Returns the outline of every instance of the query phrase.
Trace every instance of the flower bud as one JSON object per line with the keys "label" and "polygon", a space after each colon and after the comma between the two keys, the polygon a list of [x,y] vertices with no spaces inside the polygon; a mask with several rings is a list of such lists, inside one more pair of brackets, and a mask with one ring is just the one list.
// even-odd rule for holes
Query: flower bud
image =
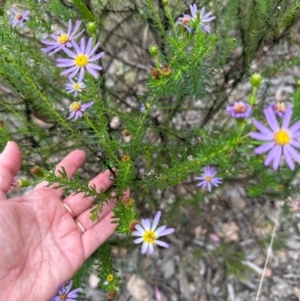
{"label": "flower bud", "polygon": [[150,46],[149,51],[149,52],[152,57],[156,57],[159,53],[159,50],[157,45],[153,45],[155,46]]}
{"label": "flower bud", "polygon": [[110,291],[109,293],[108,291],[107,298],[111,300],[112,299],[113,299],[117,296],[117,292],[115,291]]}
{"label": "flower bud", "polygon": [[141,223],[140,222],[139,220],[132,220],[130,223],[128,229],[130,233],[131,231],[131,233],[135,231],[136,231],[136,230],[135,226]]}
{"label": "flower bud", "polygon": [[125,206],[128,207],[133,207],[133,206],[135,202],[132,198],[127,198],[122,201]]}
{"label": "flower bud", "polygon": [[155,79],[159,79],[161,75],[161,73],[160,69],[156,68],[152,68],[150,72],[151,76]]}
{"label": "flower bud", "polygon": [[170,67],[168,65],[164,65],[161,70],[162,75],[166,77],[170,75],[171,71]]}
{"label": "flower bud", "polygon": [[300,86],[300,78],[297,82],[297,85]]}
{"label": "flower bud", "polygon": [[3,121],[1,119],[0,122],[0,128],[4,128],[4,124],[5,125]]}
{"label": "flower bud", "polygon": [[167,0],[163,0],[162,3],[164,6],[165,6],[169,4],[169,1]]}
{"label": "flower bud", "polygon": [[126,154],[125,153],[122,157],[122,161],[124,162],[128,162],[130,160],[130,156]]}
{"label": "flower bud", "polygon": [[97,26],[96,22],[89,22],[87,25],[87,32],[91,35],[96,34]]}
{"label": "flower bud", "polygon": [[260,86],[262,79],[262,77],[260,73],[255,73],[251,75],[250,80],[252,86],[256,88],[258,88]]}
{"label": "flower bud", "polygon": [[14,178],[10,183],[11,186],[19,188],[26,187],[30,186],[31,184],[28,180],[22,179],[20,179]]}
{"label": "flower bud", "polygon": [[36,167],[33,167],[30,171],[33,176],[42,177],[44,176],[44,172],[43,171],[39,166],[34,166]]}

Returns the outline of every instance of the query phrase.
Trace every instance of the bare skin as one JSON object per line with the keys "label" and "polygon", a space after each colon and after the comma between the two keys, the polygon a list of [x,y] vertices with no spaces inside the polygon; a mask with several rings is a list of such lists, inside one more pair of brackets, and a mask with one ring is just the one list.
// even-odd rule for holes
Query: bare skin
{"label": "bare skin", "polygon": [[[40,183],[29,193],[22,197],[7,199],[6,194],[11,188],[10,182],[18,174],[22,161],[20,151],[16,143],[10,141],[0,156],[0,292],[1,300],[27,301],[36,300],[47,301],[56,295],[57,287],[70,280],[74,274],[88,257],[114,232],[116,225],[111,223],[113,202],[107,204],[97,221],[93,222],[89,219],[90,213],[90,207],[93,201],[91,198],[83,198],[82,194],[68,196],[63,200],[73,212],[75,217],[84,227],[85,232],[81,231],[71,214],[65,207],[61,200],[63,189],[56,190],[44,187],[46,183]],[[56,171],[64,167],[69,177],[82,165],[85,159],[85,153],[80,150],[75,150],[65,157],[57,166]],[[111,172],[105,171],[91,180],[89,184],[94,184],[99,189],[107,190],[113,183],[109,178]]]}

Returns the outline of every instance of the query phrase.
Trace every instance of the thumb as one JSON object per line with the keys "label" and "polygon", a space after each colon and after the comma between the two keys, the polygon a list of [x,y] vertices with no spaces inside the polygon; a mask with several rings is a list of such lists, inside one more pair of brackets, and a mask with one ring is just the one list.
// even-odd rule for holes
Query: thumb
{"label": "thumb", "polygon": [[9,141],[6,146],[4,150],[0,155],[0,199],[6,198],[5,194],[10,190],[11,186],[10,184],[13,179],[18,173],[21,166],[22,159],[20,150],[17,144],[18,143],[12,142],[14,141]]}

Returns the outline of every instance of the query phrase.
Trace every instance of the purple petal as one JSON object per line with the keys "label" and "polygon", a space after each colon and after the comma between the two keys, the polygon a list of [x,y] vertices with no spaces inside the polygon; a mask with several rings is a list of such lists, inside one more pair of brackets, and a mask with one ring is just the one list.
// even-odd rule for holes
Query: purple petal
{"label": "purple petal", "polygon": [[143,226],[145,230],[149,230],[151,226],[150,220],[148,219],[143,219],[141,220],[142,226]]}
{"label": "purple petal", "polygon": [[277,145],[274,147],[274,151],[273,168],[275,170],[277,170],[279,166],[282,153],[282,146]]}
{"label": "purple petal", "polygon": [[165,242],[159,240],[155,240],[155,243],[160,246],[165,248],[169,248],[169,244],[168,244]]}
{"label": "purple petal", "polygon": [[70,68],[65,70],[59,74],[61,75],[65,75],[71,73],[69,76],[69,78],[73,78],[77,73],[79,69],[77,66],[74,66]]}
{"label": "purple petal", "polygon": [[284,158],[290,169],[293,170],[295,169],[295,165],[293,160],[289,152],[289,150],[286,146],[285,148],[284,146],[283,151]]}
{"label": "purple petal", "polygon": [[288,129],[291,119],[292,115],[292,108],[289,106],[288,106],[285,111],[285,115],[284,115],[281,128],[284,130]]}
{"label": "purple petal", "polygon": [[212,187],[210,182],[207,182],[207,188],[210,193],[211,191],[211,189]]}
{"label": "purple petal", "polygon": [[162,233],[159,233],[160,238],[161,236],[165,236],[170,234],[174,232],[176,230],[173,228],[170,228],[166,229],[160,232]]}
{"label": "purple petal", "polygon": [[192,4],[194,5],[190,5],[190,11],[194,19],[195,17],[196,19],[197,13],[197,8],[196,4]]}
{"label": "purple petal", "polygon": [[266,108],[265,110],[264,108],[264,113],[270,127],[274,132],[277,132],[279,130],[279,126],[275,113],[272,109],[268,108]]}
{"label": "purple petal", "polygon": [[[144,239],[142,238],[144,237],[141,237],[134,240],[135,245],[136,244],[142,243]],[[132,234],[133,234],[133,233],[132,232]]]}
{"label": "purple petal", "polygon": [[258,121],[257,120],[253,120],[253,123],[256,128],[262,133],[268,135],[273,135],[274,133],[268,128],[264,125]]}
{"label": "purple petal", "polygon": [[300,128],[300,120],[298,121],[289,128],[289,131],[294,135]]}
{"label": "purple petal", "polygon": [[70,59],[64,59],[64,61],[61,61],[63,62],[57,64],[57,67],[69,67],[74,66],[74,60]]}
{"label": "purple petal", "polygon": [[143,242],[142,246],[141,253],[144,254],[147,252],[149,244],[145,242]]}
{"label": "purple petal", "polygon": [[82,288],[78,288],[76,289],[75,289],[68,294],[68,297],[73,298],[77,298],[78,296],[78,292],[81,292],[82,290]]}
{"label": "purple petal", "polygon": [[264,153],[268,151],[274,147],[275,147],[276,143],[273,141],[269,142],[268,142],[256,148],[255,148],[254,152],[256,153],[254,154],[260,154]]}
{"label": "purple petal", "polygon": [[83,53],[81,54],[85,53],[85,48],[86,44],[85,43],[85,39],[83,38],[81,38],[80,43],[80,53]]}
{"label": "purple petal", "polygon": [[156,228],[155,232],[159,237],[160,232],[162,232],[166,229],[166,225],[162,225],[164,226],[160,226],[157,230]]}
{"label": "purple petal", "polygon": [[76,112],[72,111],[67,119],[68,120],[73,118],[75,114],[75,113]]}
{"label": "purple petal", "polygon": [[292,139],[289,144],[297,148],[300,148],[300,141],[293,139]]}
{"label": "purple petal", "polygon": [[268,135],[264,133],[255,132],[251,132],[250,131],[249,136],[252,138],[256,140],[265,141],[274,140],[274,135],[271,131],[269,135]]}
{"label": "purple petal", "polygon": [[73,282],[71,279],[70,281],[67,287],[66,286],[66,291],[64,292],[68,293],[70,290],[73,284]]}
{"label": "purple petal", "polygon": [[292,146],[288,145],[284,147],[287,148],[290,155],[291,155],[294,160],[300,164],[300,155]]}
{"label": "purple petal", "polygon": [[93,101],[86,103],[81,105],[81,108],[83,111],[92,106],[94,103]]}
{"label": "purple petal", "polygon": [[265,160],[264,165],[267,166],[273,161],[275,153],[275,144],[274,146],[268,154]]}
{"label": "purple petal", "polygon": [[159,222],[161,215],[161,211],[158,211],[155,216],[153,221],[151,229],[154,231],[156,228]]}
{"label": "purple petal", "polygon": [[102,52],[90,58],[89,61],[90,62],[94,61],[102,57],[105,53],[106,52]]}
{"label": "purple petal", "polygon": [[76,41],[72,40],[71,43],[73,47],[75,50],[76,54],[81,54],[81,52],[79,46]]}
{"label": "purple petal", "polygon": [[91,65],[93,64],[88,64],[86,67],[87,72],[90,74],[96,79],[99,77],[99,73],[92,68]]}
{"label": "purple petal", "polygon": [[149,244],[148,247],[148,252],[146,252],[150,255],[154,253],[154,248],[153,244]]}
{"label": "purple petal", "polygon": [[66,47],[64,47],[63,50],[67,55],[73,59],[75,59],[76,55],[75,53]]}
{"label": "purple petal", "polygon": [[135,227],[136,231],[135,231],[131,234],[134,236],[141,236],[143,235],[145,231],[141,226],[137,224]]}
{"label": "purple petal", "polygon": [[92,47],[92,38],[89,38],[86,49],[85,48],[85,53],[89,58],[91,54],[90,52]]}

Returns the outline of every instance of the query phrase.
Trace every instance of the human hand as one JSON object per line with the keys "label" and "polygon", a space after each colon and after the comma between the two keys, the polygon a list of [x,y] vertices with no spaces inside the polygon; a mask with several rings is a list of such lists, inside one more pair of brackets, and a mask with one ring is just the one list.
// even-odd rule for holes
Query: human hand
{"label": "human hand", "polygon": [[[9,142],[0,156],[0,292],[1,300],[30,300],[50,300],[55,294],[58,286],[63,284],[70,279],[88,257],[113,233],[117,225],[111,223],[113,214],[111,211],[114,206],[112,201],[104,206],[103,210],[95,222],[90,221],[90,207],[93,202],[92,198],[83,198],[83,194],[69,195],[61,202],[63,189],[53,189],[45,187],[45,182],[39,184],[29,193],[25,196],[7,199],[6,194],[11,187],[10,183],[17,174],[21,165],[21,154],[16,142]],[[69,178],[82,165],[85,159],[85,153],[80,150],[75,150],[65,157],[56,167],[56,172],[64,167]],[[95,185],[97,190],[106,190],[114,183],[110,178],[110,173],[108,169],[91,180],[88,184]],[[69,212],[66,208],[70,208],[74,216]],[[80,227],[81,224],[84,229],[84,233]]]}

